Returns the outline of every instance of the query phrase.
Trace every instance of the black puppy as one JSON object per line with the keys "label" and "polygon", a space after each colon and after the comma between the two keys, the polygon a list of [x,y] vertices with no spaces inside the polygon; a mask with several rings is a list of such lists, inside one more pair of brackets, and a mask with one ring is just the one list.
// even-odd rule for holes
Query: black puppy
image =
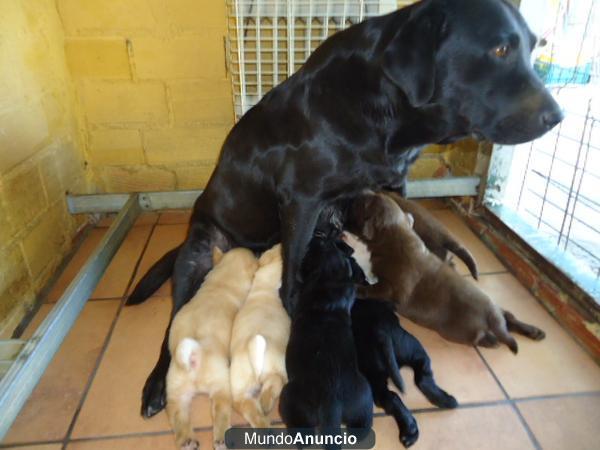
{"label": "black puppy", "polygon": [[355,282],[365,283],[364,273],[351,257],[352,251],[339,237],[315,236],[310,243],[301,267],[302,280],[297,308],[292,320],[290,336],[286,352],[286,366],[289,382],[283,388],[280,398],[280,415],[288,428],[317,428],[322,432],[337,432],[343,423],[352,428],[370,428],[372,424],[373,399],[368,382],[359,371],[353,339],[350,312],[356,296]]}
{"label": "black puppy", "polygon": [[413,369],[415,384],[431,403],[441,408],[456,408],[457,400],[440,388],[434,380],[429,357],[422,345],[416,338],[401,327],[393,305],[385,300],[357,299],[351,313],[355,347],[360,369],[370,384],[375,404],[384,409],[386,414],[394,416],[400,431],[400,440],[405,447],[409,447],[417,441],[419,434],[417,423],[410,411],[404,404],[398,395],[388,389],[387,383],[389,378],[402,393],[403,385],[399,370],[400,367],[409,366]]}
{"label": "black puppy", "polygon": [[[270,91],[238,121],[225,140],[216,168],[195,206],[186,240],[180,247],[166,254],[142,279],[129,298],[128,305],[141,302],[155,291],[169,276],[173,276],[173,314],[191,298],[212,266],[210,252],[215,245],[224,250],[236,245],[261,251],[281,240],[283,257],[282,302],[291,313],[296,300],[298,270],[322,207],[342,198],[352,198],[367,188],[377,191],[384,187],[403,189],[407,167],[417,156],[424,144],[449,142],[473,134],[501,143],[520,143],[544,134],[561,120],[561,111],[530,66],[530,52],[536,41],[518,11],[505,0],[423,0],[382,17],[371,18],[338,33],[323,42],[296,73]],[[142,413],[149,417],[164,408],[164,381],[170,358],[165,339],[159,359],[144,388]]]}

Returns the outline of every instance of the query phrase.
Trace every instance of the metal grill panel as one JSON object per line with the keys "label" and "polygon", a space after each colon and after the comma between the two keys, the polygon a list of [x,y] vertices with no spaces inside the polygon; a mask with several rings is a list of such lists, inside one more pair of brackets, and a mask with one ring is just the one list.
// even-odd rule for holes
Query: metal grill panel
{"label": "metal grill panel", "polygon": [[[500,205],[512,210],[575,263],[577,273],[572,275],[595,280],[586,286],[597,298],[600,294],[600,59],[600,8],[597,0],[559,1],[544,0],[547,29],[543,29],[544,14],[540,14],[540,0],[521,0],[522,11],[531,24],[543,27],[537,31],[548,43],[536,57],[534,67],[563,108],[566,117],[561,124],[541,138],[514,148],[508,174],[500,185],[491,185],[486,200],[492,207]],[[498,149],[497,154],[508,149]],[[548,12],[553,16],[549,21]]]}
{"label": "metal grill panel", "polygon": [[367,18],[394,11],[399,5],[411,3],[411,1],[383,0],[227,0],[228,16],[228,64],[232,76],[234,104],[236,120],[259,101],[265,93],[298,70],[315,48],[328,37],[335,33]]}

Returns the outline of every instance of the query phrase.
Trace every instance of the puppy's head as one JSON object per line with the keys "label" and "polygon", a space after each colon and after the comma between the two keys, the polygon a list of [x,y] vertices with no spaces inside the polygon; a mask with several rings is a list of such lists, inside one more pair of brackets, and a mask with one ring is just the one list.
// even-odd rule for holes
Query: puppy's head
{"label": "puppy's head", "polygon": [[259,267],[263,267],[272,264],[277,263],[281,263],[282,259],[281,252],[281,244],[277,244],[262,254],[259,259],[258,262]]}
{"label": "puppy's head", "polygon": [[213,266],[213,270],[218,268],[219,271],[234,271],[241,274],[254,274],[258,266],[258,261],[252,252],[248,249],[240,247],[232,249],[224,253],[219,247],[215,246],[212,253]]}
{"label": "puppy's head", "polygon": [[412,215],[408,215],[404,213],[393,199],[382,193],[375,194],[365,194],[356,198],[352,205],[350,215],[350,221],[353,227],[362,238],[368,241],[373,241],[376,237],[378,232],[382,231],[389,227],[402,226],[408,228],[412,228],[414,221]]}
{"label": "puppy's head", "polygon": [[333,237],[329,236],[316,235],[311,241],[308,248],[302,263],[301,272],[302,283],[307,283],[353,283],[366,284],[366,277],[363,271],[352,257],[353,249],[348,245],[337,235]]}

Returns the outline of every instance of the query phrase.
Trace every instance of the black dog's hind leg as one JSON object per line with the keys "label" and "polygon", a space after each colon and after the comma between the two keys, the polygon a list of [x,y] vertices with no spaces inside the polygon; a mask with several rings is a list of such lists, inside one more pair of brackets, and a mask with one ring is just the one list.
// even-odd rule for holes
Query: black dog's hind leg
{"label": "black dog's hind leg", "polygon": [[141,303],[151,296],[155,292],[159,289],[161,285],[171,277],[175,263],[177,259],[181,246],[178,246],[165,254],[156,262],[153,265],[139,281],[126,301],[126,305],[136,305]]}
{"label": "black dog's hind leg", "polygon": [[419,435],[418,425],[414,417],[410,411],[402,401],[398,395],[387,388],[387,376],[383,376],[376,380],[370,380],[371,387],[375,404],[384,409],[385,413],[392,416],[395,420],[399,429],[399,438],[402,444],[407,448],[414,444],[417,440]]}
{"label": "black dog's hind leg", "polygon": [[280,205],[281,214],[283,266],[282,285],[280,291],[280,296],[284,306],[290,316],[293,314],[297,299],[297,282],[299,271],[309,243],[313,235],[322,206],[319,202],[293,200],[288,203]]}
{"label": "black dog's hind leg", "polygon": [[[172,320],[175,315],[193,296],[203,281],[205,276],[212,267],[212,251],[214,246],[218,246],[223,251],[229,250],[230,244],[224,236],[211,224],[196,223],[191,229],[186,240],[180,248],[173,272],[173,302],[170,320]],[[154,368],[148,377],[143,388],[141,414],[145,417],[152,417],[163,409],[166,404],[166,376],[171,359],[168,346],[170,326],[169,322],[161,347],[159,358]]]}
{"label": "black dog's hind leg", "polygon": [[402,361],[402,365],[409,365],[413,370],[415,383],[419,389],[432,404],[441,408],[454,408],[458,406],[456,399],[438,386],[435,381],[431,367],[431,361],[422,344],[411,334],[404,330],[401,336],[395,335],[395,342],[401,341],[400,345],[396,344],[396,354],[399,361]]}

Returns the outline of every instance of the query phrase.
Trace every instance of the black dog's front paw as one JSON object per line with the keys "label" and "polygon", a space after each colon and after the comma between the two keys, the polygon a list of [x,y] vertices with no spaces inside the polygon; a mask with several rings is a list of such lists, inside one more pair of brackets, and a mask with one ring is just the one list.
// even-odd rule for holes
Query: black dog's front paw
{"label": "black dog's front paw", "polygon": [[148,378],[143,389],[142,400],[141,415],[146,418],[149,418],[155,415],[164,409],[166,404],[166,392],[165,379],[163,376],[159,376],[154,370]]}
{"label": "black dog's front paw", "polygon": [[400,435],[400,440],[404,447],[408,448],[414,444],[418,440],[419,434],[418,426],[416,421],[414,417],[410,417],[410,419],[406,425],[402,429]]}

